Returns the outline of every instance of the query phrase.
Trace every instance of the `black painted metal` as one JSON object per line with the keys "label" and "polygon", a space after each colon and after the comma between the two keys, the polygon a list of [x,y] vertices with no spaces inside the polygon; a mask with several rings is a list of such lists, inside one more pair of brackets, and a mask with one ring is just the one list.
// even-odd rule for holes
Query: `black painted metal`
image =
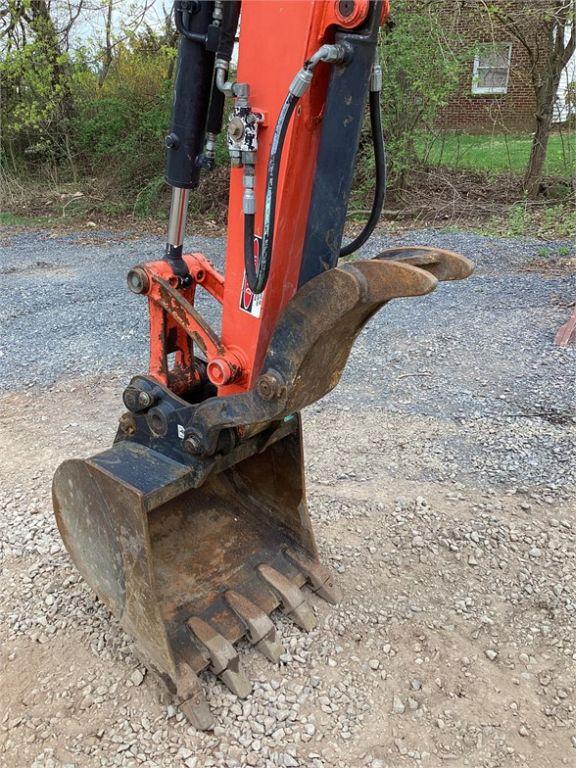
{"label": "black painted metal", "polygon": [[166,181],[173,187],[192,188],[197,185],[200,171],[195,161],[202,151],[213,76],[214,60],[214,52],[208,51],[203,40],[211,23],[214,2],[198,2],[197,11],[187,16],[187,32],[192,35],[198,35],[200,39],[190,38],[183,34],[180,39],[171,126],[167,138]]}
{"label": "black painted metal", "polygon": [[338,261],[363,117],[369,86],[370,75],[376,48],[381,4],[377,2],[371,5],[371,15],[364,29],[353,32],[336,32],[335,43],[347,43],[354,49],[350,63],[333,67],[327,95],[320,142],[299,280],[299,286],[326,270],[335,267]]}

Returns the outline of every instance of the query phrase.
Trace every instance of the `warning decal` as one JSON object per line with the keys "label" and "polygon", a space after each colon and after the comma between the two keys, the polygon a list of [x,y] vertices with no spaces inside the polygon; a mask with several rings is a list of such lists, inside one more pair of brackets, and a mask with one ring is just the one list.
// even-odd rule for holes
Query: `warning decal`
{"label": "warning decal", "polygon": [[[254,294],[248,284],[246,273],[244,273],[240,301],[240,309],[250,314],[254,317],[259,318],[263,299],[263,293],[258,294]],[[256,268],[258,264],[262,239],[260,236],[254,236],[254,260]]]}

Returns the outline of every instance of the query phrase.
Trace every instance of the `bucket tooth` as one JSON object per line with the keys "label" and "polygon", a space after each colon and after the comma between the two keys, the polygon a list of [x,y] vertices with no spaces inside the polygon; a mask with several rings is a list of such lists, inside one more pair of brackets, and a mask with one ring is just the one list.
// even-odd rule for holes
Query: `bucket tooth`
{"label": "bucket tooth", "polygon": [[327,601],[334,605],[339,603],[341,599],[341,593],[332,576],[329,570],[324,568],[317,563],[304,557],[292,549],[286,547],[285,554],[292,563],[304,574],[311,585],[312,591]]}
{"label": "bucket tooth", "polygon": [[221,679],[231,692],[243,699],[251,693],[251,684],[241,668],[240,659],[234,647],[224,636],[219,633],[208,623],[196,617],[190,617],[186,623],[198,642],[206,649],[211,662],[211,671]]}
{"label": "bucket tooth", "polygon": [[311,631],[316,625],[316,620],[310,607],[307,603],[304,594],[300,589],[281,573],[266,564],[261,564],[256,568],[261,576],[280,598],[283,612],[299,626],[306,631]]}
{"label": "bucket tooth", "polygon": [[277,640],[275,627],[272,632],[253,646],[266,658],[274,664],[278,664],[283,653],[285,653],[285,649],[281,643]]}
{"label": "bucket tooth", "polygon": [[194,671],[185,663],[181,663],[178,667],[178,674],[176,680],[176,690],[179,701],[180,699],[179,707],[190,723],[196,728],[204,731],[213,729],[215,724],[214,718],[211,712],[200,680]]}
{"label": "bucket tooth", "polygon": [[[245,698],[251,694],[252,687],[250,682],[240,667],[239,659],[237,656],[237,661],[230,666],[219,675],[220,679],[232,693],[241,698]],[[232,668],[236,665],[236,669]]]}
{"label": "bucket tooth", "polygon": [[278,663],[285,650],[283,646],[278,642],[274,625],[270,618],[257,606],[242,595],[232,590],[228,590],[224,596],[229,606],[247,627],[248,637],[257,650],[273,663]]}

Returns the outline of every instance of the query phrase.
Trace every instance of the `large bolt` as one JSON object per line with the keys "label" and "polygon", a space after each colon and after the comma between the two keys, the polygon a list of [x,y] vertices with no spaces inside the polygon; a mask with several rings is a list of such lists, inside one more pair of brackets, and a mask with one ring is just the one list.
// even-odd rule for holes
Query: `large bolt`
{"label": "large bolt", "polygon": [[220,357],[208,362],[206,370],[209,381],[217,386],[223,386],[233,382],[237,377],[239,372],[225,357]]}
{"label": "large bolt", "polygon": [[257,381],[256,388],[258,395],[263,399],[268,401],[278,397],[284,392],[284,384],[281,378],[278,374],[269,371],[268,373],[261,375]]}
{"label": "large bolt", "polygon": [[134,413],[139,413],[151,407],[157,399],[155,395],[147,391],[141,390],[137,385],[133,386],[129,385],[124,391],[123,396],[123,400],[125,405],[128,410]]}
{"label": "large bolt", "polygon": [[180,145],[179,138],[176,133],[171,133],[165,137],[165,144],[166,148],[171,149],[178,149],[179,145]]}
{"label": "large bolt", "polygon": [[145,391],[141,391],[138,396],[138,404],[141,409],[146,409],[153,405],[155,401],[154,396],[149,393]]}

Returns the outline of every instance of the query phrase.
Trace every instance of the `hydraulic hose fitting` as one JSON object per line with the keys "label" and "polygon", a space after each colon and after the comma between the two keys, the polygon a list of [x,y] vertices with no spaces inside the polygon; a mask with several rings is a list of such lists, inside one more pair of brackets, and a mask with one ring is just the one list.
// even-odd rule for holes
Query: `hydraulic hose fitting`
{"label": "hydraulic hose fitting", "polygon": [[302,67],[297,73],[292,82],[289,88],[289,93],[296,98],[299,98],[305,94],[310,86],[312,81],[313,74],[312,70],[305,67]]}
{"label": "hydraulic hose fitting", "polygon": [[213,14],[213,24],[219,27],[221,25],[223,18],[223,0],[215,0]]}
{"label": "hydraulic hose fitting", "polygon": [[244,192],[243,195],[243,213],[246,215],[254,215],[256,211],[256,206],[254,190],[255,179],[254,178],[254,166],[245,164],[244,168],[243,181]]}
{"label": "hydraulic hose fitting", "polygon": [[313,68],[320,62],[331,63],[343,63],[348,62],[352,54],[352,47],[347,43],[339,43],[335,44],[324,44],[315,52],[304,65]]}
{"label": "hydraulic hose fitting", "polygon": [[291,84],[289,90],[290,94],[297,98],[303,96],[311,85],[314,70],[318,63],[323,62],[333,64],[344,63],[349,60],[352,53],[352,49],[350,45],[346,43],[340,43],[336,44],[326,44],[321,46],[304,64],[302,68],[298,71]]}
{"label": "hydraulic hose fitting", "polygon": [[227,96],[231,96],[234,83],[227,80],[227,77],[229,69],[229,62],[224,59],[217,58],[215,62],[216,78],[216,85],[218,89]]}
{"label": "hydraulic hose fitting", "polygon": [[211,132],[207,132],[204,145],[204,149],[201,155],[198,156],[197,161],[197,165],[202,168],[210,171],[213,170],[215,163],[215,146],[217,135]]}
{"label": "hydraulic hose fitting", "polygon": [[248,83],[239,83],[237,82],[233,84],[232,90],[233,94],[236,98],[236,107],[248,107],[249,105],[250,87]]}

